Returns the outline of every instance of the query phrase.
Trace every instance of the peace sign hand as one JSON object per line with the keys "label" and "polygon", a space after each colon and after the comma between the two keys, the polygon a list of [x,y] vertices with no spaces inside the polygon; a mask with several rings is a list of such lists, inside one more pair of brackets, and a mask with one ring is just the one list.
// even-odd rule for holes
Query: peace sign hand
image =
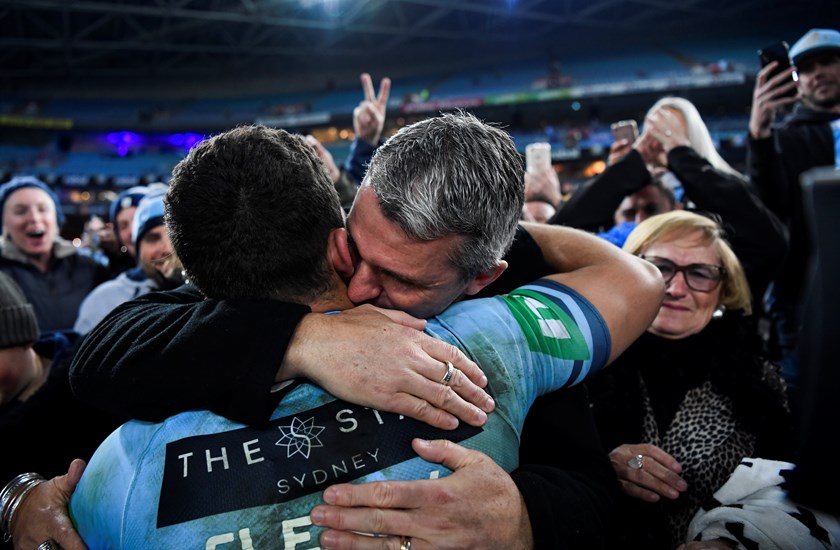
{"label": "peace sign hand", "polygon": [[378,145],[381,135],[383,131],[391,83],[390,79],[386,77],[381,80],[378,96],[374,94],[374,90],[371,76],[367,73],[363,73],[360,77],[364,93],[364,100],[353,110],[353,123],[356,136],[361,140],[374,146]]}

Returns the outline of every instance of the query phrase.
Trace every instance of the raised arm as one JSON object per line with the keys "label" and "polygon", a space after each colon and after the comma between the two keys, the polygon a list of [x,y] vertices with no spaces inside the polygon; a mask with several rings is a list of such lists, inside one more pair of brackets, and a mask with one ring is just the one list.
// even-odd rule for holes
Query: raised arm
{"label": "raised arm", "polygon": [[384,128],[391,83],[389,78],[383,78],[380,83],[379,93],[375,94],[371,77],[368,73],[364,73],[360,76],[364,97],[353,113],[353,122],[355,134],[355,138],[351,146],[350,152],[344,164],[344,170],[353,179],[357,185],[361,183],[367,170],[367,166],[376,149],[379,145]]}
{"label": "raised arm", "polygon": [[687,147],[678,147],[668,153],[669,166],[683,184],[687,195],[699,210],[719,215],[727,234],[727,238],[744,268],[755,298],[760,299],[764,290],[777,271],[788,250],[788,231],[779,219],[758,197],[743,178],[716,170],[692,149]]}
{"label": "raised arm", "polygon": [[589,181],[574,193],[568,202],[564,203],[550,220],[548,224],[561,225],[596,232],[610,227],[613,222],[613,216],[624,197],[635,192],[651,182],[651,177],[639,152],[634,148],[617,162],[606,169],[603,173]]}
{"label": "raised arm", "polygon": [[790,194],[797,190],[794,182],[790,181],[781,161],[773,125],[778,110],[795,102],[798,98],[786,96],[786,92],[797,85],[791,78],[793,67],[772,77],[772,72],[778,66],[775,61],[765,67],[757,74],[754,88],[749,125],[748,156],[748,174],[750,183],[766,206],[785,223],[789,222]]}
{"label": "raised arm", "polygon": [[662,277],[653,265],[631,255],[603,240],[582,231],[565,227],[522,223],[541,248],[547,264],[558,273],[549,278],[572,288],[589,300],[601,314],[609,330],[612,344],[610,362],[619,355],[648,328],[658,312],[664,293]]}
{"label": "raised arm", "polygon": [[718,215],[723,223],[728,239],[745,270],[754,296],[754,303],[759,303],[767,286],[787,253],[787,230],[775,214],[769,210],[748,185],[746,179],[739,174],[718,169],[689,146],[685,127],[678,122],[675,115],[663,109],[652,115],[648,126],[651,133],[661,144],[666,156],[667,166],[681,182],[689,199],[695,204],[698,210]]}

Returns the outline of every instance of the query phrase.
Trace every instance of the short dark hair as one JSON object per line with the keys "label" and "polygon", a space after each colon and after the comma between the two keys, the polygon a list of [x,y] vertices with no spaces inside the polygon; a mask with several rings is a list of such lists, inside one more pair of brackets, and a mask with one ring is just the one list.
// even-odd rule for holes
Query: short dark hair
{"label": "short dark hair", "polygon": [[339,199],[322,162],[302,138],[278,129],[250,125],[238,127],[201,142],[175,167],[166,199],[166,221],[174,249],[182,262],[189,281],[207,297],[233,299],[274,299],[305,303],[328,290],[331,284],[331,270],[326,255],[329,232],[345,225]]}

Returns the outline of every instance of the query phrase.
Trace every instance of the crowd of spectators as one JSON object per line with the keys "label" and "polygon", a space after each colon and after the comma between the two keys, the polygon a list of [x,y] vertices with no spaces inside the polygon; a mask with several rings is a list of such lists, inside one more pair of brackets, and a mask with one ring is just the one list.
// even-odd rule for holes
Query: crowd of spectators
{"label": "crowd of spectators", "polygon": [[[198,537],[208,545],[262,538],[258,526],[280,511],[273,533],[291,542],[317,537],[329,548],[746,548],[840,548],[840,507],[813,497],[820,487],[800,489],[797,502],[787,497],[784,483],[796,466],[799,413],[803,402],[799,340],[812,267],[812,237],[799,178],[813,168],[840,167],[840,31],[813,28],[790,48],[790,69],[771,61],[756,77],[748,128],[748,158],[742,174],[723,159],[698,108],[684,97],[662,97],[649,108],[635,135],[612,143],[604,171],[575,189],[564,188],[555,166],[526,170],[509,134],[464,112],[431,117],[384,136],[392,81],[361,75],[363,97],[353,113],[355,140],[341,166],[318,140],[256,125],[233,129],[196,146],[174,170],[171,182],[132,187],[114,198],[107,222],[92,218],[84,249],[61,238],[62,208],[51,186],[33,177],[14,177],[0,187],[0,429],[6,442],[0,479],[0,525],[15,548],[141,547]],[[336,444],[315,424],[286,427],[277,422],[334,403],[374,408],[379,425],[407,416],[423,438],[452,439],[460,444],[404,440],[391,462],[366,471],[361,484],[315,482],[301,493],[280,482],[261,502],[230,494],[259,479],[239,477],[201,508],[190,495],[171,489],[173,473],[161,466],[170,448],[193,436],[258,438],[243,444],[247,465],[257,463],[259,434],[281,431],[288,451]],[[157,497],[171,524],[164,528],[135,510],[158,509]],[[253,527],[235,530],[208,517],[229,513]],[[138,498],[128,482],[155,469]],[[73,441],[54,453],[40,451],[44,440]],[[530,369],[550,378],[538,388],[524,373]],[[336,422],[360,425],[336,406]],[[100,485],[111,478],[107,503]],[[178,461],[186,478],[189,454]]]}

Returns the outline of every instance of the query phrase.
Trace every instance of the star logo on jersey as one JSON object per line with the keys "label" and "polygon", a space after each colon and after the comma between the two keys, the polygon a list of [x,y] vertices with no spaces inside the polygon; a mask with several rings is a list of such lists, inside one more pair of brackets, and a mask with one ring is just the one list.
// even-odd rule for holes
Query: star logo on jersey
{"label": "star logo on jersey", "polygon": [[305,458],[309,458],[311,449],[315,447],[324,447],[318,436],[322,433],[325,427],[314,425],[314,417],[304,421],[300,421],[296,416],[292,421],[290,425],[278,426],[278,428],[284,436],[276,442],[276,446],[285,446],[287,449],[287,458],[290,458],[296,454],[300,454]]}

